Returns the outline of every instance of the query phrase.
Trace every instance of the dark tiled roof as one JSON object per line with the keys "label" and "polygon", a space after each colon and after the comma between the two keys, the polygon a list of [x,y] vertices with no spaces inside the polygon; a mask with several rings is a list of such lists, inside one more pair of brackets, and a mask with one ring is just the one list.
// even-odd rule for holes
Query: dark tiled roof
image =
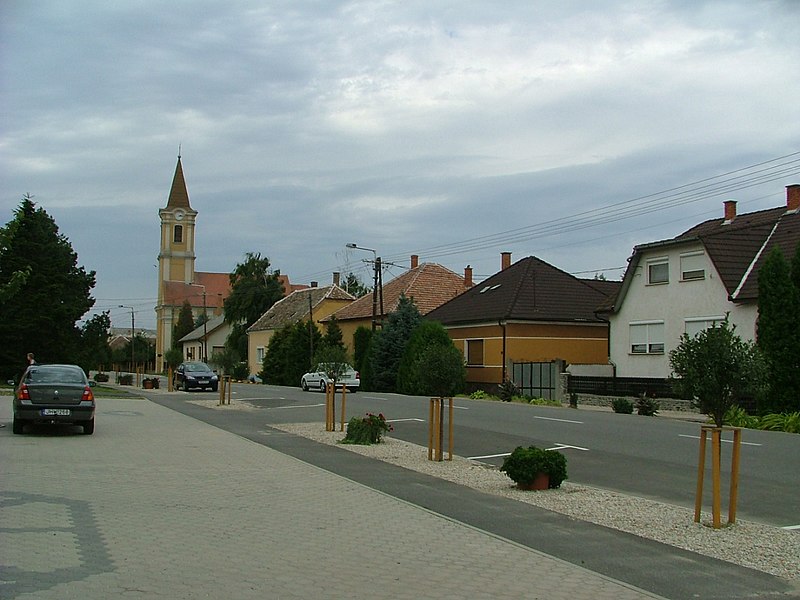
{"label": "dark tiled roof", "polygon": [[205,325],[201,325],[180,339],[179,342],[187,342],[195,340],[202,340],[205,335],[211,333],[224,324],[224,315],[220,315],[209,319]]}
{"label": "dark tiled roof", "polygon": [[517,262],[482,282],[463,294],[428,314],[427,318],[438,321],[446,325],[491,322],[507,320],[574,322],[598,322],[595,311],[617,285],[613,282],[598,282],[579,279],[535,257],[528,257]]}
{"label": "dark tiled roof", "polygon": [[[383,285],[383,300],[384,316],[395,311],[401,294],[413,299],[418,311],[424,315],[467,290],[463,277],[436,263],[424,263]],[[338,321],[371,318],[373,309],[373,293],[368,293],[334,314]]]}
{"label": "dark tiled roof", "polygon": [[184,208],[191,209],[188,193],[183,173],[181,161],[179,156],[167,204],[167,208]]}
{"label": "dark tiled roof", "polygon": [[785,206],[776,208],[737,215],[730,223],[720,219],[708,220],[693,227],[674,238],[636,246],[626,271],[621,291],[611,310],[616,310],[623,300],[642,253],[659,248],[697,242],[702,244],[719,275],[731,300],[735,302],[756,301],[758,296],[758,271],[773,247],[780,247],[787,260],[791,259],[800,240],[800,214],[796,211],[788,211]]}
{"label": "dark tiled roof", "polygon": [[268,310],[249,328],[248,332],[279,329],[286,325],[303,319],[307,319],[309,314],[309,297],[312,306],[316,306],[326,299],[339,300],[355,300],[353,296],[338,286],[332,286],[308,288],[295,291],[276,303]]}

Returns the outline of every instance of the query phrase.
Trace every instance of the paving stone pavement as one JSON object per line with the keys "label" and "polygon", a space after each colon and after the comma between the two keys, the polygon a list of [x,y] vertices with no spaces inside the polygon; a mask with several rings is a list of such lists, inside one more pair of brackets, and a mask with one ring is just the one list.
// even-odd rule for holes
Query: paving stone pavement
{"label": "paving stone pavement", "polygon": [[[204,598],[357,599],[365,598],[608,599],[653,598],[657,596],[415,506],[253,442],[142,399],[110,399],[99,402],[96,433],[87,437],[70,428],[38,428],[21,436],[11,434],[10,426],[0,429],[0,599]],[[11,422],[10,397],[0,401],[0,423]]]}

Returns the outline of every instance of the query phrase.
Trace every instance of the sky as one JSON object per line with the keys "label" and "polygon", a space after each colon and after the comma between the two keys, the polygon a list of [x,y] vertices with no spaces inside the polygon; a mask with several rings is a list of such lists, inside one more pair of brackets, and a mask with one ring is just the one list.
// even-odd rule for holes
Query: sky
{"label": "sky", "polygon": [[461,273],[470,264],[477,282],[500,270],[500,252],[511,251],[513,261],[534,255],[576,276],[620,279],[634,245],[672,237],[701,221],[722,216],[723,200],[737,199],[740,214],[785,204],[785,185],[800,183],[800,6],[798,1],[446,1],[289,1],[3,0],[0,7],[0,225],[10,222],[25,193],[50,214],[78,254],[78,264],[97,273],[94,313],[109,309],[114,326],[127,327],[133,305],[137,327],[154,327],[160,226],[157,210],[165,207],[179,151],[192,207],[197,210],[196,271],[231,272],[248,252],[258,252],[293,283],[330,283],[333,272],[352,273],[371,284],[373,252],[345,248],[349,242],[375,251],[385,262],[384,283],[405,272],[413,254]]}

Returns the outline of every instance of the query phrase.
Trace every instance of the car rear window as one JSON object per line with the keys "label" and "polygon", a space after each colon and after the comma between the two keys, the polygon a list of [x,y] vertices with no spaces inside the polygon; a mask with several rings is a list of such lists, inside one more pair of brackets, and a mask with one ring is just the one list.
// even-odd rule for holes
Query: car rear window
{"label": "car rear window", "polygon": [[32,383],[72,383],[79,384],[84,383],[84,378],[83,373],[75,369],[55,367],[35,367],[28,370],[26,377],[26,381]]}

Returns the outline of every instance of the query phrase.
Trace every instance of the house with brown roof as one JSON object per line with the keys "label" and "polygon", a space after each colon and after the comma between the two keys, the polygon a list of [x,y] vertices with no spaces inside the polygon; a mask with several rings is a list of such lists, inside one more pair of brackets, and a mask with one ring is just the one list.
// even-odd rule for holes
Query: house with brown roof
{"label": "house with brown roof", "polygon": [[276,303],[269,309],[247,330],[248,342],[248,361],[251,374],[258,374],[262,369],[263,361],[270,339],[275,332],[288,325],[310,318],[322,328],[322,321],[332,314],[353,302],[356,298],[339,286],[340,274],[334,272],[332,285],[318,288],[313,282],[312,287],[294,291]]}
{"label": "house with brown roof", "polygon": [[421,315],[425,315],[439,306],[464,292],[472,287],[472,267],[466,267],[463,277],[441,265],[434,263],[419,263],[418,255],[412,255],[409,270],[382,286],[382,297],[377,302],[371,292],[333,314],[342,330],[344,340],[349,352],[353,353],[353,336],[358,327],[372,328],[373,310],[379,324],[397,308],[401,295],[412,298]]}
{"label": "house with brown roof", "polygon": [[746,340],[755,340],[758,308],[758,272],[766,257],[775,246],[790,260],[800,239],[800,184],[786,187],[786,206],[738,215],[736,201],[724,201],[723,216],[699,224],[673,238],[639,245],[633,249],[620,292],[607,309],[610,325],[610,356],[619,377],[667,378],[670,374],[669,354],[679,343],[682,334],[695,334],[728,316],[740,336]]}
{"label": "house with brown roof", "polygon": [[618,283],[579,279],[533,256],[511,263],[511,253],[503,252],[501,258],[501,270],[463,294],[427,314],[426,318],[442,323],[456,346],[464,353],[467,366],[467,382],[470,388],[493,390],[506,379],[511,379],[527,393],[551,397],[560,366],[555,363],[562,361],[573,364],[607,363],[608,326],[594,311],[617,290]]}

